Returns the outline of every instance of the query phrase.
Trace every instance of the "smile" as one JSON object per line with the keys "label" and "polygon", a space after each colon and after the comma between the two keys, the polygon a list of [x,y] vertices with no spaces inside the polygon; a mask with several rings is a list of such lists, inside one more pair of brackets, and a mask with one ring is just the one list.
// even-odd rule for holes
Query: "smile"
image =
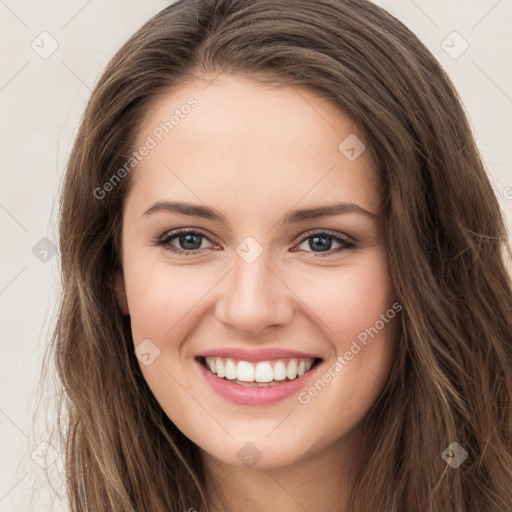
{"label": "smile", "polygon": [[197,356],[196,362],[200,371],[209,387],[221,398],[238,405],[246,405],[257,406],[270,405],[297,394],[313,379],[323,359],[319,358],[305,357],[293,357],[253,361],[217,356]]}
{"label": "smile", "polygon": [[255,362],[219,357],[204,357],[201,362],[210,372],[219,377],[236,383],[240,385],[250,386],[267,387],[294,380],[308,372],[319,359],[317,358],[287,358]]}

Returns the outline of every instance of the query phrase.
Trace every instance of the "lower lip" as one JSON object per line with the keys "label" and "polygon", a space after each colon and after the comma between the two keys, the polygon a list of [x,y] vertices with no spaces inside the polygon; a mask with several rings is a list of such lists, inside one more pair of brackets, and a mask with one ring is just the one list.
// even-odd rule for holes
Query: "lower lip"
{"label": "lower lip", "polygon": [[196,359],[196,362],[199,366],[203,375],[214,391],[222,397],[234,403],[242,405],[265,405],[275,403],[299,392],[309,381],[316,372],[320,364],[318,363],[306,373],[296,379],[268,387],[246,386],[240,385],[219,377],[206,369],[200,361]]}

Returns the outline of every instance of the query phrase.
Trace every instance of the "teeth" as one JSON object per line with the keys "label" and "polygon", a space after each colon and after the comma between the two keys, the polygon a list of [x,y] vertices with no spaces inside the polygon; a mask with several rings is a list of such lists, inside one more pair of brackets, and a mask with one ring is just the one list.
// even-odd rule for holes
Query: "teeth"
{"label": "teeth", "polygon": [[233,359],[228,358],[227,360],[226,358],[226,363],[225,367],[226,373],[225,377],[228,379],[236,379],[237,377],[237,368],[233,360]]}
{"label": "teeth", "polygon": [[223,361],[222,362],[221,358],[215,358],[215,360],[216,372],[219,377],[224,377],[226,376],[225,367]]}
{"label": "teeth", "polygon": [[275,363],[273,370],[273,372],[274,380],[278,381],[283,380],[285,380],[287,376],[287,372],[286,367],[283,361],[279,360]]}
{"label": "teeth", "polygon": [[265,361],[266,362],[259,362],[256,367],[255,374],[255,382],[271,382],[274,378],[273,371],[272,367],[269,362]]}
{"label": "teeth", "polygon": [[254,378],[255,370],[252,364],[246,361],[239,361],[237,367],[236,378],[241,381],[246,382],[254,382]]}
{"label": "teeth", "polygon": [[310,370],[315,359],[307,358],[293,358],[281,359],[274,361],[262,361],[255,363],[244,361],[236,361],[231,358],[211,357],[205,357],[206,364],[210,371],[220,377],[235,381],[243,386],[246,383],[257,383],[275,385],[276,381],[293,380]]}
{"label": "teeth", "polygon": [[295,379],[297,375],[297,360],[295,359],[291,359],[287,367],[287,371],[286,373],[288,378],[291,380]]}

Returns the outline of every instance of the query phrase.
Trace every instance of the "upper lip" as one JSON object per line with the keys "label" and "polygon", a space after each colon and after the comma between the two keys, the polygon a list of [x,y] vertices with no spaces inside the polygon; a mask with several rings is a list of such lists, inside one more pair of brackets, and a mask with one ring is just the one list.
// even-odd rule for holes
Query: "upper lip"
{"label": "upper lip", "polygon": [[292,358],[303,358],[320,359],[320,357],[316,355],[308,353],[280,348],[272,348],[274,347],[256,349],[234,348],[227,348],[211,349],[198,354],[198,357],[225,357],[240,360],[255,362],[279,359]]}

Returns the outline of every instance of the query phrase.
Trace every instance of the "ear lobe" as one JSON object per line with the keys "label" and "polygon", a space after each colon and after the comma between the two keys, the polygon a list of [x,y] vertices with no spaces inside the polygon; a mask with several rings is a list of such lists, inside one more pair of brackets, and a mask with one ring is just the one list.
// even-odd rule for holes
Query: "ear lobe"
{"label": "ear lobe", "polygon": [[123,277],[122,272],[117,272],[114,277],[114,288],[118,304],[121,310],[125,315],[129,315],[129,310],[124,281]]}

